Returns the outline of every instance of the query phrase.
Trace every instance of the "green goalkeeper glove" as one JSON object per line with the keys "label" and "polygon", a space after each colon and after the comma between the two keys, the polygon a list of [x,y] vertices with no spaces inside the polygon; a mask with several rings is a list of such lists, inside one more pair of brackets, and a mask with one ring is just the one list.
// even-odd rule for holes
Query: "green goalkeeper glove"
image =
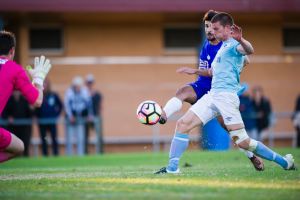
{"label": "green goalkeeper glove", "polygon": [[38,85],[43,86],[43,83],[48,73],[51,68],[50,60],[45,58],[43,55],[39,57],[35,57],[34,62],[34,68],[33,70],[31,66],[27,66],[26,68],[32,78],[33,82],[33,83]]}

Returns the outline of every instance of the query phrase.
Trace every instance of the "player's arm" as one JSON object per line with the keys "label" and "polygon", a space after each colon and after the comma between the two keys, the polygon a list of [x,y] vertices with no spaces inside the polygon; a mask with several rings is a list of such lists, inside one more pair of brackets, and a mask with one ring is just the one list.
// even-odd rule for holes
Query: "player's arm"
{"label": "player's arm", "polygon": [[34,85],[35,87],[38,91],[38,96],[36,100],[33,104],[33,106],[38,107],[40,107],[42,105],[43,99],[43,86],[42,86],[35,84]]}
{"label": "player's arm", "polygon": [[41,105],[43,101],[43,84],[46,77],[48,73],[52,66],[50,63],[50,60],[45,58],[44,56],[39,56],[41,57],[35,57],[34,64],[34,68],[30,67],[32,66],[27,66],[26,68],[30,75],[31,76],[34,87],[38,90],[38,96],[36,100],[33,104],[33,105],[37,107],[41,106]]}
{"label": "player's arm", "polygon": [[212,71],[211,69],[201,68],[196,69],[194,68],[186,67],[182,67],[176,70],[177,73],[184,73],[190,75],[196,74],[197,75],[206,76],[211,77],[212,75]]}
{"label": "player's arm", "polygon": [[245,55],[249,55],[254,53],[254,49],[250,42],[246,40],[246,39],[242,37],[242,29],[236,25],[234,24],[232,27],[232,37],[240,43],[241,44],[237,46],[237,51],[242,54]]}
{"label": "player's arm", "polygon": [[244,64],[243,62],[244,67],[248,65],[249,63],[250,65],[250,60],[248,56],[246,56],[248,55],[244,56]]}

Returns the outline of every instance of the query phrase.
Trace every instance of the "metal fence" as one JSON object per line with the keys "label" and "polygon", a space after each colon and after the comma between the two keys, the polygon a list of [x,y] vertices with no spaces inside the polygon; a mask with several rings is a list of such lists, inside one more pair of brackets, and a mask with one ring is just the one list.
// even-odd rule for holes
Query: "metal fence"
{"label": "metal fence", "polygon": [[[94,126],[95,130],[95,138],[89,140],[89,144],[95,145],[96,153],[101,153],[103,148],[103,144],[136,144],[147,143],[152,144],[154,153],[160,151],[161,145],[169,146],[173,136],[171,133],[170,135],[162,134],[160,129],[160,125],[156,125],[152,127],[152,136],[141,136],[137,137],[135,136],[113,137],[107,137],[103,138],[102,129],[102,121],[101,116],[93,119]],[[291,120],[293,113],[291,112],[276,112],[271,114],[271,122],[270,126],[264,135],[262,139],[268,142],[269,147],[274,147],[274,141],[277,139],[287,139],[292,140],[292,147],[296,147],[296,142],[297,136],[295,131],[276,131],[275,127],[278,122],[282,120]],[[3,126],[10,124],[11,125],[21,125],[44,124],[62,124],[66,127],[68,123],[62,116],[61,118],[57,119],[15,119],[12,124],[7,120],[0,119],[0,125]],[[39,146],[41,142],[40,138],[32,138],[31,143],[33,147],[33,152],[36,157],[39,153]],[[175,114],[167,121],[171,122],[177,121],[183,114]],[[202,138],[198,135],[192,135],[190,138],[191,141],[198,141]],[[58,144],[65,145],[66,141],[64,139],[58,138]],[[86,123],[86,120],[81,120],[80,124],[81,123]]]}
{"label": "metal fence", "polygon": [[[31,125],[35,124],[40,125],[51,125],[56,124],[54,125],[62,124],[64,127],[66,132],[67,131],[69,130],[67,128],[69,124],[70,126],[70,122],[63,117],[61,117],[57,119],[56,118],[38,119],[30,119],[24,118],[14,119],[13,121],[1,119],[0,117],[0,126],[10,126],[27,125]],[[95,132],[95,136],[92,140],[88,140],[88,143],[94,145],[96,153],[103,153],[103,143],[102,122],[102,118],[100,117],[95,117],[91,120],[83,119],[78,119],[76,123],[79,124],[85,125],[87,123],[92,123],[94,127]],[[33,148],[33,152],[34,156],[40,155],[39,154],[39,145],[41,145],[41,139],[39,138],[31,138],[31,144]],[[58,142],[58,144],[63,145],[67,144],[66,143],[66,139],[57,138]],[[47,145],[51,144],[50,140]]]}

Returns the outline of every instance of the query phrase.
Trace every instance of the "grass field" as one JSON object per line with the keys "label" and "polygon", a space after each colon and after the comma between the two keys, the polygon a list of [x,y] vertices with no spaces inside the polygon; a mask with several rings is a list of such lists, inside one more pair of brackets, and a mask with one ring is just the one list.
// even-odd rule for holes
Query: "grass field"
{"label": "grass field", "polygon": [[[13,199],[19,200],[46,199],[81,199],[178,199],[240,199],[244,200],[251,199],[285,199],[300,199],[300,171],[285,171],[269,161],[265,161],[266,170],[262,172],[256,172],[248,160],[240,151],[218,152],[211,152],[195,151],[185,153],[181,163],[191,163],[192,167],[181,167],[182,174],[178,175],[153,175],[154,171],[164,166],[167,162],[167,153],[110,154],[99,156],[46,158],[16,159],[0,165],[0,200]],[[289,152],[293,153],[296,160],[296,164],[300,167],[300,150],[294,149],[277,149],[282,155]]]}

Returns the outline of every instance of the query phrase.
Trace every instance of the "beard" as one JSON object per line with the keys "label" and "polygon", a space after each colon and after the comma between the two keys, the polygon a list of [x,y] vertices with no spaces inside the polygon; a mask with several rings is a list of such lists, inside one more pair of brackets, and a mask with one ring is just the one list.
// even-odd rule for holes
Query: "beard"
{"label": "beard", "polygon": [[210,35],[211,36],[207,36],[207,40],[211,42],[217,41],[216,40],[216,38],[214,36]]}

